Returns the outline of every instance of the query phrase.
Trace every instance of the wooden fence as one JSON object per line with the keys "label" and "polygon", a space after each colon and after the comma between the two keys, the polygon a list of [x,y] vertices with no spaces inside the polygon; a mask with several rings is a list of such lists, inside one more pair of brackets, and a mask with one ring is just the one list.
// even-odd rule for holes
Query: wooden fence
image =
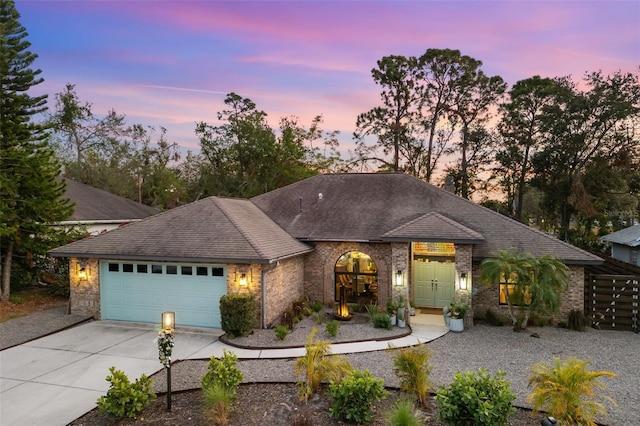
{"label": "wooden fence", "polygon": [[640,276],[636,275],[591,275],[585,289],[585,314],[591,319],[593,328],[639,332],[638,315],[640,301]]}

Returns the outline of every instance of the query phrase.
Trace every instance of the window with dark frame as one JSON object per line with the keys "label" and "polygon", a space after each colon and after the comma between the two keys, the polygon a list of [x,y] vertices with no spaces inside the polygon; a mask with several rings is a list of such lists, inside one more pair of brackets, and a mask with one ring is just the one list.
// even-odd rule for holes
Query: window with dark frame
{"label": "window with dark frame", "polygon": [[109,272],[118,272],[120,271],[120,267],[119,269],[120,264],[118,263],[110,263],[109,262],[108,267]]}
{"label": "window with dark frame", "polygon": [[516,277],[512,277],[507,281],[503,275],[499,286],[499,305],[507,305],[507,293],[509,296],[509,300],[512,306],[526,306],[530,305],[531,301],[531,295],[525,290],[523,294],[519,295],[519,297],[515,297],[516,285],[515,283],[517,279]]}
{"label": "window with dark frame", "polygon": [[137,269],[137,273],[147,273],[148,271],[148,265],[146,264],[137,264],[136,271]]}
{"label": "window with dark frame", "polygon": [[212,276],[224,276],[224,268],[218,267],[212,267]]}
{"label": "window with dark frame", "polygon": [[182,266],[181,269],[181,275],[193,275],[193,268],[190,266]]}
{"label": "window with dark frame", "polygon": [[122,263],[122,268],[123,272],[132,273],[133,273],[134,269],[133,264],[125,263],[123,265]]}
{"label": "window with dark frame", "polygon": [[151,264],[151,270],[152,274],[162,274],[163,270],[163,269],[162,265],[157,264],[153,264],[152,266]]}
{"label": "window with dark frame", "polygon": [[166,274],[172,275],[176,275],[177,273],[177,266],[175,265],[167,265],[166,268]]}
{"label": "window with dark frame", "polygon": [[196,267],[196,275],[201,276],[208,276],[208,267],[201,266],[197,266],[199,267]]}

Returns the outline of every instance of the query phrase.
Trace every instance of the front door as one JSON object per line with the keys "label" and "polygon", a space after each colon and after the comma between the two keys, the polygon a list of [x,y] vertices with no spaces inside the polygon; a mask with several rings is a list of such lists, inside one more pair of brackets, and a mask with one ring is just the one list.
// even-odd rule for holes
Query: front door
{"label": "front door", "polygon": [[415,260],[413,264],[414,278],[413,282],[414,286],[414,303],[416,306],[429,307],[443,307],[449,305],[454,298],[455,294],[455,263],[451,262],[447,262],[433,261],[427,262]]}

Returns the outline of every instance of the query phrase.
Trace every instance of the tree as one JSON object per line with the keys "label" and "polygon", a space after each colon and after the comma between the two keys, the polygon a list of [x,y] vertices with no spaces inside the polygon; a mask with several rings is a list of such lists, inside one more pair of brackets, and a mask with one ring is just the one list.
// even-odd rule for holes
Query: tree
{"label": "tree", "polygon": [[[382,164],[385,169],[396,172],[401,169],[401,151],[410,158],[416,150],[414,146],[416,142],[415,127],[419,121],[419,106],[423,96],[420,84],[420,72],[416,58],[394,55],[384,57],[377,61],[378,68],[374,68],[371,72],[374,82],[382,87],[381,96],[382,106],[376,107],[365,113],[358,115],[356,122],[357,131],[353,134],[358,146],[358,152],[362,160],[367,161],[373,160]],[[377,142],[371,146],[367,146],[364,138],[369,135],[377,136]],[[387,158],[391,154],[391,161]]]}
{"label": "tree", "polygon": [[46,96],[31,96],[27,91],[43,81],[40,70],[30,68],[38,56],[28,50],[31,44],[26,40],[27,32],[19,21],[20,16],[13,1],[0,0],[0,189],[2,202],[0,206],[0,238],[2,282],[1,300],[6,301],[10,298],[13,260],[18,254],[31,258],[43,255],[54,245],[57,232],[50,225],[65,219],[71,214],[72,208],[62,197],[65,187],[55,179],[59,172],[59,166],[48,144],[48,134],[43,126],[32,122],[32,115],[46,111]]}
{"label": "tree", "polygon": [[[598,213],[594,207],[594,200],[600,195],[587,192],[586,173],[595,161],[607,161],[612,166],[621,153],[637,153],[638,138],[636,131],[640,110],[640,86],[637,74],[617,72],[605,77],[600,71],[584,75],[584,89],[580,90],[575,83],[568,83],[567,88],[557,93],[551,105],[546,107],[543,119],[544,141],[540,150],[534,155],[532,164],[534,173],[531,184],[544,193],[543,205],[548,217],[557,223],[560,238],[567,241],[570,237],[570,221],[579,216],[592,219]],[[618,191],[623,188],[609,188],[608,191]]]}
{"label": "tree", "polygon": [[[483,284],[491,286],[504,284],[504,292],[511,320],[515,331],[526,329],[531,311],[543,314],[557,312],[559,306],[561,294],[567,289],[569,281],[569,269],[562,261],[551,255],[546,255],[536,258],[528,253],[517,253],[512,250],[498,250],[493,256],[482,261],[480,267],[480,280]],[[517,305],[523,313],[521,320],[517,319],[515,311]]]}
{"label": "tree", "polygon": [[496,159],[499,165],[497,173],[501,178],[501,184],[507,195],[508,204],[514,206],[514,217],[522,222],[523,202],[526,185],[530,176],[531,160],[533,154],[542,141],[543,134],[542,123],[544,110],[552,104],[555,95],[562,87],[562,81],[535,76],[517,82],[509,92],[509,100],[500,106],[502,117],[498,127],[503,140],[502,148],[496,152]]}

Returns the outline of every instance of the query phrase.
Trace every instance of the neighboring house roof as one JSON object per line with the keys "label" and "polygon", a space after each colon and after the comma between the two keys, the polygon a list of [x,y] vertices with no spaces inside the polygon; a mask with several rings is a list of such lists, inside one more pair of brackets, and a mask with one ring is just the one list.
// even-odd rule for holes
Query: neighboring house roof
{"label": "neighboring house roof", "polygon": [[[303,241],[361,241],[371,242],[403,239],[427,242],[431,231],[434,240],[441,238],[476,243],[473,253],[476,259],[488,257],[496,250],[511,248],[538,256],[552,254],[570,264],[599,264],[602,259],[556,238],[406,174],[396,173],[381,173],[377,174],[341,174],[319,175],[255,197],[250,200],[294,237]],[[409,230],[416,231],[416,238],[410,237]]]}
{"label": "neighboring house roof", "polygon": [[631,247],[636,247],[640,246],[640,224],[639,224],[606,235],[600,238],[603,241],[614,243]]}
{"label": "neighboring house roof", "polygon": [[135,260],[156,260],[190,262],[207,262],[268,263],[305,253],[313,249],[309,246],[294,239],[270,219],[259,209],[248,200],[214,197],[210,197],[159,214],[94,237],[84,239],[50,251],[51,255],[61,257],[88,257]]}
{"label": "neighboring house roof", "polygon": [[62,178],[66,185],[65,197],[75,204],[73,214],[64,223],[114,222],[136,220],[143,219],[158,213],[158,209],[144,205],[134,201],[82,183],[66,178]]}

